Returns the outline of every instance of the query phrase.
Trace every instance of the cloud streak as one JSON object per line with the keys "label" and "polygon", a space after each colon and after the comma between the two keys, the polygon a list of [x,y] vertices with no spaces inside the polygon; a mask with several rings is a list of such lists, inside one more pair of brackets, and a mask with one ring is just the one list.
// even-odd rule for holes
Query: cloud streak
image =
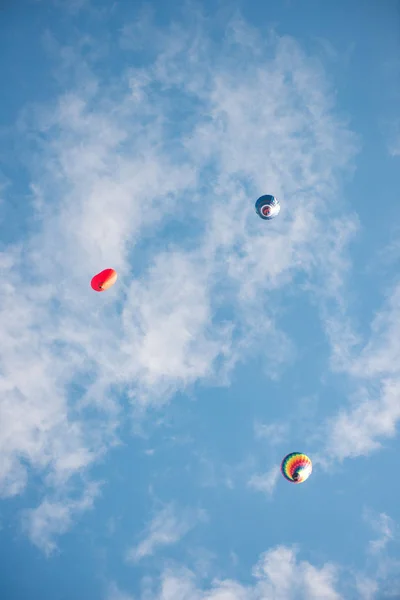
{"label": "cloud streak", "polygon": [[[0,316],[2,343],[0,350],[0,447],[3,457],[0,479],[2,495],[22,494],[32,468],[41,474],[49,487],[67,485],[72,475],[83,475],[116,441],[122,412],[121,397],[128,398],[133,408],[141,411],[167,403],[176,391],[198,382],[227,382],[234,367],[256,351],[274,355],[275,377],[293,354],[293,342],[278,326],[273,294],[289,285],[296,274],[320,273],[322,284],[331,277],[334,241],[327,235],[323,225],[341,177],[355,153],[354,138],[344,123],[334,117],[332,95],[321,67],[309,59],[292,39],[274,35],[264,38],[240,20],[231,21],[221,41],[215,42],[205,34],[202,17],[198,13],[192,25],[173,26],[168,33],[154,31],[153,57],[146,68],[128,65],[114,84],[94,74],[98,57],[82,50],[90,39],[62,50],[64,91],[47,106],[26,108],[18,126],[25,143],[34,218],[31,229],[0,255],[1,276],[5,283]],[[278,227],[272,222],[268,227],[255,217],[251,199],[266,190],[273,190],[283,203]],[[110,266],[120,273],[118,285],[105,294],[93,294],[89,286],[91,275]],[[49,518],[38,520],[30,535],[38,540],[41,524],[45,537],[59,517],[46,504]],[[321,248],[327,251],[323,269],[316,259]],[[79,61],[67,60],[71,50],[82,54]],[[259,316],[268,301],[268,318]]]}
{"label": "cloud streak", "polygon": [[23,529],[28,535],[31,541],[48,556],[52,554],[57,550],[57,546],[54,540],[54,536],[63,534],[69,529],[74,519],[85,511],[93,507],[95,499],[99,494],[99,485],[91,483],[86,488],[82,497],[78,499],[60,498],[49,499],[45,498],[37,508],[24,511],[22,518],[22,525]]}
{"label": "cloud streak", "polygon": [[362,345],[362,340],[353,331],[349,320],[344,320],[344,325],[338,320],[330,320],[328,328],[333,350],[334,368],[346,373],[359,382],[359,388],[350,408],[340,410],[339,414],[331,419],[328,427],[329,431],[328,443],[331,453],[340,459],[365,455],[381,447],[381,439],[394,437],[400,414],[398,399],[400,391],[400,332],[399,328],[400,306],[400,286],[397,284],[392,288],[383,307],[375,316],[371,324],[370,339]]}
{"label": "cloud streak", "polygon": [[395,524],[391,518],[385,513],[381,513],[375,517],[372,516],[367,513],[365,516],[366,520],[370,522],[371,525],[378,535],[379,537],[369,543],[369,549],[371,553],[376,554],[382,552],[390,541],[394,539]]}
{"label": "cloud streak", "polygon": [[177,510],[173,505],[169,505],[157,513],[149,525],[147,533],[143,540],[135,547],[130,549],[127,553],[126,560],[130,562],[137,562],[144,558],[152,555],[160,548],[178,543],[195,525],[198,520],[204,519],[206,513],[187,510]]}
{"label": "cloud streak", "polygon": [[283,546],[279,546],[261,555],[259,561],[253,570],[254,584],[243,585],[236,581],[228,579],[214,581],[208,589],[202,589],[197,586],[194,575],[189,571],[169,570],[164,572],[158,590],[151,593],[152,600],[227,600],[262,600],[266,599],[293,600],[340,600],[344,597],[337,590],[337,570],[333,565],[325,564],[321,568],[315,567],[306,561],[297,561],[296,550]]}
{"label": "cloud streak", "polygon": [[278,481],[280,473],[280,468],[277,466],[273,466],[270,470],[263,475],[253,475],[248,482],[248,486],[258,491],[265,492],[268,496],[272,496],[274,490]]}

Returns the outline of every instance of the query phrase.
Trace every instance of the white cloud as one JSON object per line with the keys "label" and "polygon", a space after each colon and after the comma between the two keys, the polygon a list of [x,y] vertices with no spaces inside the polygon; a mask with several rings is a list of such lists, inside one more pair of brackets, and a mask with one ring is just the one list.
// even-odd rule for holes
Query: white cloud
{"label": "white cloud", "polygon": [[369,549],[371,553],[376,554],[382,552],[390,541],[394,539],[395,529],[394,521],[385,513],[381,513],[376,516],[372,516],[368,511],[365,515],[366,519],[374,530],[375,530],[379,537],[369,543]]}
{"label": "white cloud", "polygon": [[341,459],[351,456],[365,455],[381,446],[380,439],[394,437],[396,433],[396,427],[400,417],[399,398],[400,390],[400,285],[396,285],[388,296],[385,306],[376,315],[371,324],[370,340],[362,347],[359,338],[353,332],[347,319],[342,327],[340,320],[332,320],[329,324],[328,329],[334,351],[334,366],[352,376],[359,384],[359,391],[353,398],[352,406],[347,409],[342,409],[337,416],[330,420],[328,442],[331,454]]}
{"label": "white cloud", "polygon": [[389,150],[391,155],[394,156],[400,156],[400,139],[396,139],[391,145]]}
{"label": "white cloud", "polygon": [[248,486],[254,489],[265,493],[271,497],[275,488],[279,478],[280,470],[278,466],[273,466],[269,471],[262,475],[253,475],[248,482]]}
{"label": "white cloud", "polygon": [[312,565],[306,561],[298,561],[295,550],[284,546],[280,546],[263,554],[253,572],[256,582],[252,585],[245,586],[233,580],[226,580],[214,581],[210,589],[204,590],[197,587],[195,579],[192,573],[188,571],[165,571],[158,592],[151,594],[152,600],[339,600],[346,598],[337,591],[337,569],[332,565],[326,564],[319,568]]}
{"label": "white cloud", "polygon": [[341,410],[338,415],[331,420],[330,425],[328,443],[330,454],[340,459],[365,455],[381,447],[380,438],[394,437],[396,433],[396,425],[400,415],[399,400],[400,388],[400,380],[385,380],[378,391],[370,393],[365,389],[362,399],[358,401],[356,405],[348,410]]}
{"label": "white cloud", "polygon": [[109,587],[108,593],[106,597],[106,600],[134,600],[133,596],[123,591],[114,583],[112,583]]}
{"label": "white cloud", "polygon": [[27,533],[31,541],[47,555],[51,554],[58,548],[54,540],[54,536],[63,534],[69,529],[74,518],[92,507],[96,498],[99,493],[99,484],[92,484],[88,485],[83,495],[80,499],[76,500],[67,499],[63,498],[59,500],[44,499],[37,508],[24,511],[22,519],[23,528]]}
{"label": "white cloud", "polygon": [[351,373],[364,377],[389,376],[400,374],[400,283],[393,288],[388,296],[386,304],[381,311],[377,313],[371,324],[371,339],[361,351],[359,356],[349,368]]}
{"label": "white cloud", "polygon": [[378,583],[372,579],[364,575],[357,578],[356,583],[356,587],[358,592],[360,596],[360,600],[374,600],[379,589]]}
{"label": "white cloud", "polygon": [[[34,228],[0,256],[2,282],[0,369],[0,449],[3,455],[0,488],[5,496],[23,492],[30,467],[42,474],[48,485],[61,486],[74,474],[86,471],[114,442],[120,416],[119,395],[122,390],[137,408],[167,402],[175,391],[200,380],[226,382],[233,367],[251,353],[263,350],[271,365],[267,372],[274,377],[293,354],[292,341],[277,327],[273,293],[289,284],[296,271],[310,272],[317,264],[316,255],[334,243],[324,228],[340,170],[347,168],[354,151],[354,141],[346,126],[333,116],[330,91],[323,74],[292,39],[262,36],[237,19],[230,24],[221,44],[214,44],[203,32],[200,15],[191,26],[185,24],[157,36],[154,61],[145,69],[129,69],[111,86],[93,75],[89,59],[82,49],[89,40],[61,52],[65,92],[46,107],[25,110],[18,131],[28,137]],[[266,190],[273,190],[283,203],[279,221],[267,224],[254,216],[253,199]],[[107,266],[119,271],[119,283],[105,294],[94,294],[89,285],[91,276]],[[236,317],[219,323],[218,311],[228,308]],[[179,102],[168,97],[170,90],[188,107],[183,120]],[[333,273],[327,251],[323,273]]]}
{"label": "white cloud", "polygon": [[204,519],[205,515],[204,511],[191,511],[187,509],[177,509],[172,505],[168,505],[157,514],[155,516],[149,525],[147,533],[145,537],[136,547],[132,548],[127,552],[126,559],[135,563],[145,557],[153,555],[160,547],[173,545],[180,541],[197,523],[199,520]]}
{"label": "white cloud", "polygon": [[72,411],[68,408],[65,389],[71,375],[77,367],[79,357],[72,348],[57,348],[55,324],[50,322],[46,309],[47,290],[45,286],[36,288],[35,293],[23,288],[24,284],[11,270],[18,267],[17,260],[11,253],[0,257],[0,267],[8,281],[4,288],[0,315],[3,342],[0,353],[2,368],[0,380],[0,448],[2,459],[0,474],[0,491],[2,495],[14,495],[22,490],[26,481],[26,462],[39,469],[47,469],[54,481],[60,483],[68,478],[70,474],[79,472],[90,464],[99,449],[94,452],[90,447],[90,436],[85,436],[82,423],[70,415]]}
{"label": "white cloud", "polygon": [[283,423],[275,422],[270,424],[260,423],[255,423],[254,429],[256,438],[265,439],[269,445],[275,446],[280,444],[284,441],[287,436],[289,428],[288,423]]}
{"label": "white cloud", "polygon": [[157,258],[146,281],[136,281],[131,286],[126,307],[123,313],[124,331],[130,339],[137,340],[136,344],[125,348],[127,356],[135,356],[137,373],[145,388],[152,390],[161,380],[172,386],[180,383],[185,384],[209,375],[210,367],[218,356],[229,350],[229,329],[216,325],[209,331],[212,321],[211,301],[207,281],[207,270],[198,265],[198,258],[177,251],[163,254]]}

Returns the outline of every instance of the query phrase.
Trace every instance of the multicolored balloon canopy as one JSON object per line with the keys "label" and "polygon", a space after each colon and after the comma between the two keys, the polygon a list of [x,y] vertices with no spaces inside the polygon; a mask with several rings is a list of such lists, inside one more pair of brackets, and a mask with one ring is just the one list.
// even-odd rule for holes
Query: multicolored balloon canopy
{"label": "multicolored balloon canopy", "polygon": [[281,466],[281,471],[285,479],[293,483],[302,483],[311,475],[312,469],[312,463],[309,457],[303,453],[293,452],[284,457]]}

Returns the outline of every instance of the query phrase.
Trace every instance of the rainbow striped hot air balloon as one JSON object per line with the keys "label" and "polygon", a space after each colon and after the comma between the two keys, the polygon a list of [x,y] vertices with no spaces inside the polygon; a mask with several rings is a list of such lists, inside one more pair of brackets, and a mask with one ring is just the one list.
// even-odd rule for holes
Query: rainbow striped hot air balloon
{"label": "rainbow striped hot air balloon", "polygon": [[308,456],[299,452],[293,452],[284,457],[281,466],[281,471],[285,479],[293,483],[302,483],[311,475],[312,469],[312,462]]}

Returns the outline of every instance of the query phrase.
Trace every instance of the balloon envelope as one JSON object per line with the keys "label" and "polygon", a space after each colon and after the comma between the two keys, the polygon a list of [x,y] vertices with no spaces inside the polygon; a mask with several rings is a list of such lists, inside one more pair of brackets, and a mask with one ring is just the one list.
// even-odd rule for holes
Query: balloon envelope
{"label": "balloon envelope", "polygon": [[91,286],[95,291],[100,292],[104,291],[110,288],[116,282],[117,278],[117,272],[113,269],[106,269],[94,276],[91,281]]}
{"label": "balloon envelope", "polygon": [[285,479],[293,483],[302,483],[311,475],[312,469],[312,463],[309,457],[303,453],[293,452],[284,457],[281,466],[281,471]]}
{"label": "balloon envelope", "polygon": [[267,220],[271,220],[279,214],[280,210],[280,204],[278,200],[274,196],[270,195],[264,195],[257,199],[255,204],[255,208],[257,213],[262,219]]}

